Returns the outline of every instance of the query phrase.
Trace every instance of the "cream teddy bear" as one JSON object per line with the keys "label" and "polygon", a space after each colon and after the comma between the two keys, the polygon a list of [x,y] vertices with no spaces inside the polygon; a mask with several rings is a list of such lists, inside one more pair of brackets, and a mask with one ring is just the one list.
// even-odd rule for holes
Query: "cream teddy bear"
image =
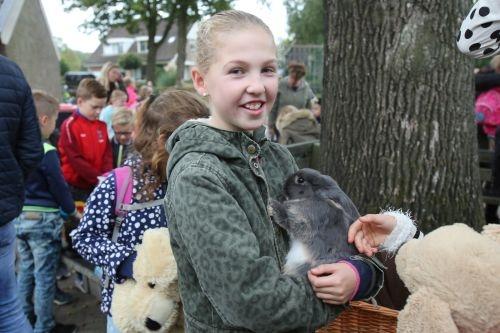
{"label": "cream teddy bear", "polygon": [[474,332],[500,332],[500,226],[487,226],[481,235],[464,224],[454,224],[436,229],[421,239],[412,239],[401,247],[396,257],[397,272],[412,294],[398,317],[398,332],[404,333],[421,332],[437,333]]}
{"label": "cream teddy bear", "polygon": [[111,311],[114,323],[122,333],[135,333],[144,332],[167,333],[184,332],[182,309],[178,290],[177,267],[170,244],[168,228],[148,229],[144,234],[142,244],[137,246],[137,257],[133,264],[133,273],[134,279],[130,279],[121,284],[115,284],[112,300]]}

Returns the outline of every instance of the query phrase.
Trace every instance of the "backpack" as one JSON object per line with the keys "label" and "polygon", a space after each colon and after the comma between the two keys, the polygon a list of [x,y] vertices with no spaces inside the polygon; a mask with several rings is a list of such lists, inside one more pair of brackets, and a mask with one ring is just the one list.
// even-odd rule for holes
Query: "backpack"
{"label": "backpack", "polygon": [[[142,203],[138,203],[132,204],[133,183],[132,170],[130,166],[123,166],[114,169],[113,171],[115,175],[115,192],[116,196],[114,214],[115,212],[114,225],[111,240],[113,242],[117,242],[119,236],[121,224],[122,224],[128,211],[133,211],[158,206],[163,204],[163,200],[161,199],[151,201]],[[110,278],[107,274],[104,283],[105,287],[109,286]]]}
{"label": "backpack", "polygon": [[115,179],[115,192],[116,196],[115,201],[115,221],[111,241],[116,242],[118,238],[121,225],[125,217],[127,210],[125,205],[130,205],[132,201],[133,182],[132,173],[132,169],[128,166],[123,166],[114,169]]}

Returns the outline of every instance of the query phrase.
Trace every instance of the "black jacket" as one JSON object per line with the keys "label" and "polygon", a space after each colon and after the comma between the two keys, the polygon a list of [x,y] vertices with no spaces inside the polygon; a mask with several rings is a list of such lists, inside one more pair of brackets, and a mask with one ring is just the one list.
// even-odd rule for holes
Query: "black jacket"
{"label": "black jacket", "polygon": [[20,214],[24,199],[24,182],[28,174],[36,167],[43,157],[43,150],[40,131],[30,87],[26,81],[22,72],[16,64],[7,58],[0,56],[0,226],[9,222]]}

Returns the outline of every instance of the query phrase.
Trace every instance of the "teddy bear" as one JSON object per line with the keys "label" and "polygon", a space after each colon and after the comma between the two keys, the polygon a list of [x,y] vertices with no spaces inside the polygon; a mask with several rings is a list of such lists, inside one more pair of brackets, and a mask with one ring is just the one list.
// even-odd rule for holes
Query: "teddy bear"
{"label": "teddy bear", "polygon": [[148,229],[143,235],[142,243],[136,247],[137,256],[133,264],[133,279],[129,279],[121,284],[115,284],[112,300],[111,311],[114,323],[122,333],[144,333],[148,332],[163,333],[178,333],[184,331],[183,312],[178,289],[177,266],[171,249],[169,233],[167,228]]}
{"label": "teddy bear", "polygon": [[458,223],[436,229],[420,239],[412,239],[401,247],[395,259],[397,272],[411,293],[404,308],[398,316],[397,330],[402,333],[427,332],[431,333],[500,332],[500,226],[488,225],[482,235],[464,224]]}

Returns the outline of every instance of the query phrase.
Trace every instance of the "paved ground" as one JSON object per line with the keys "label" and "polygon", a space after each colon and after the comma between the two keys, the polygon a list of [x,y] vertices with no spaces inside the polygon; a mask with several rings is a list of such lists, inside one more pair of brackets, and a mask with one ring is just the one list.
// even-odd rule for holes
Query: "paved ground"
{"label": "paved ground", "polygon": [[106,321],[105,316],[99,311],[99,301],[93,296],[88,294],[84,294],[73,286],[73,275],[71,277],[58,283],[61,289],[75,297],[75,301],[73,303],[61,306],[55,306],[55,313],[56,321],[66,324],[75,324],[78,328],[78,333],[104,333],[106,330]]}

